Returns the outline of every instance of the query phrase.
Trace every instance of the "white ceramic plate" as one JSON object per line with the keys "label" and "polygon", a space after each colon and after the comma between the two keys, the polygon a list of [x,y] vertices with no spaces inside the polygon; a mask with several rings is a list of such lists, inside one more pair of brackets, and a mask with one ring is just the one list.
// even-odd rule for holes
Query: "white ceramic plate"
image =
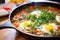
{"label": "white ceramic plate", "polygon": [[[10,14],[12,10],[16,7],[16,5],[4,3],[5,4],[0,4],[0,17],[5,16]],[[9,10],[9,8],[10,8],[10,9]]]}

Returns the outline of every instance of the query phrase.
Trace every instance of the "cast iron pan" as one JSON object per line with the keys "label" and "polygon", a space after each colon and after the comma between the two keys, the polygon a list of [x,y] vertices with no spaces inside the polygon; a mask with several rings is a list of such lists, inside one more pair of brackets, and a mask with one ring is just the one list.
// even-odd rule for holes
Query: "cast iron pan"
{"label": "cast iron pan", "polygon": [[[9,17],[11,24],[13,24],[11,20],[12,20],[13,16],[17,14],[15,13],[25,8],[30,6],[31,5],[38,5],[36,6],[41,5],[50,6],[60,8],[60,4],[57,2],[52,2],[48,1],[50,2],[46,1],[44,2],[32,2],[20,5],[20,6],[13,10]],[[54,40],[52,39],[56,40],[55,39],[59,40],[60,38],[60,36],[56,37],[49,37],[45,36],[43,37],[32,34],[26,33],[22,31],[17,29],[17,28],[13,26],[13,27],[6,26],[2,26],[1,25],[0,30],[2,29],[9,28],[15,29],[15,30],[20,32],[18,33],[21,33],[25,36],[31,39],[32,40],[42,40],[40,39],[45,40]]]}

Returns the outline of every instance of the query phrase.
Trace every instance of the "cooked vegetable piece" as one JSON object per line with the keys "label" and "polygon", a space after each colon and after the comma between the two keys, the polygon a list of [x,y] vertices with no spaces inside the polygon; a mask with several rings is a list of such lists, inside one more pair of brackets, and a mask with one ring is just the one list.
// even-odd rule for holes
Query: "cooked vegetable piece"
{"label": "cooked vegetable piece", "polygon": [[53,35],[57,35],[55,34],[57,33],[52,30],[51,31],[50,29],[51,35],[55,36]]}

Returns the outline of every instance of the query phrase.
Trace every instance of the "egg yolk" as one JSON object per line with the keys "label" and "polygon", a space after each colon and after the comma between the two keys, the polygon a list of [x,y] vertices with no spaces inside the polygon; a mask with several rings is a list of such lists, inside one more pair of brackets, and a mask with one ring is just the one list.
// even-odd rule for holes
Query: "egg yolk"
{"label": "egg yolk", "polygon": [[24,23],[24,26],[27,26],[28,24],[26,20]]}
{"label": "egg yolk", "polygon": [[56,28],[52,25],[47,25],[46,28],[48,31],[53,30]]}
{"label": "egg yolk", "polygon": [[33,24],[33,22],[29,21],[25,21],[24,24],[24,25],[26,28],[29,24]]}

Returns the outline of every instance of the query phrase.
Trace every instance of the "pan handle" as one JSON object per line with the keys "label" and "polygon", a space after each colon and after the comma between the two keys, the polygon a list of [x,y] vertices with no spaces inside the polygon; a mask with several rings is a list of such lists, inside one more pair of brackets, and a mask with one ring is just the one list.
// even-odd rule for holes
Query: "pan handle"
{"label": "pan handle", "polygon": [[11,29],[13,29],[18,30],[16,28],[8,26],[0,26],[0,30],[10,28]]}

